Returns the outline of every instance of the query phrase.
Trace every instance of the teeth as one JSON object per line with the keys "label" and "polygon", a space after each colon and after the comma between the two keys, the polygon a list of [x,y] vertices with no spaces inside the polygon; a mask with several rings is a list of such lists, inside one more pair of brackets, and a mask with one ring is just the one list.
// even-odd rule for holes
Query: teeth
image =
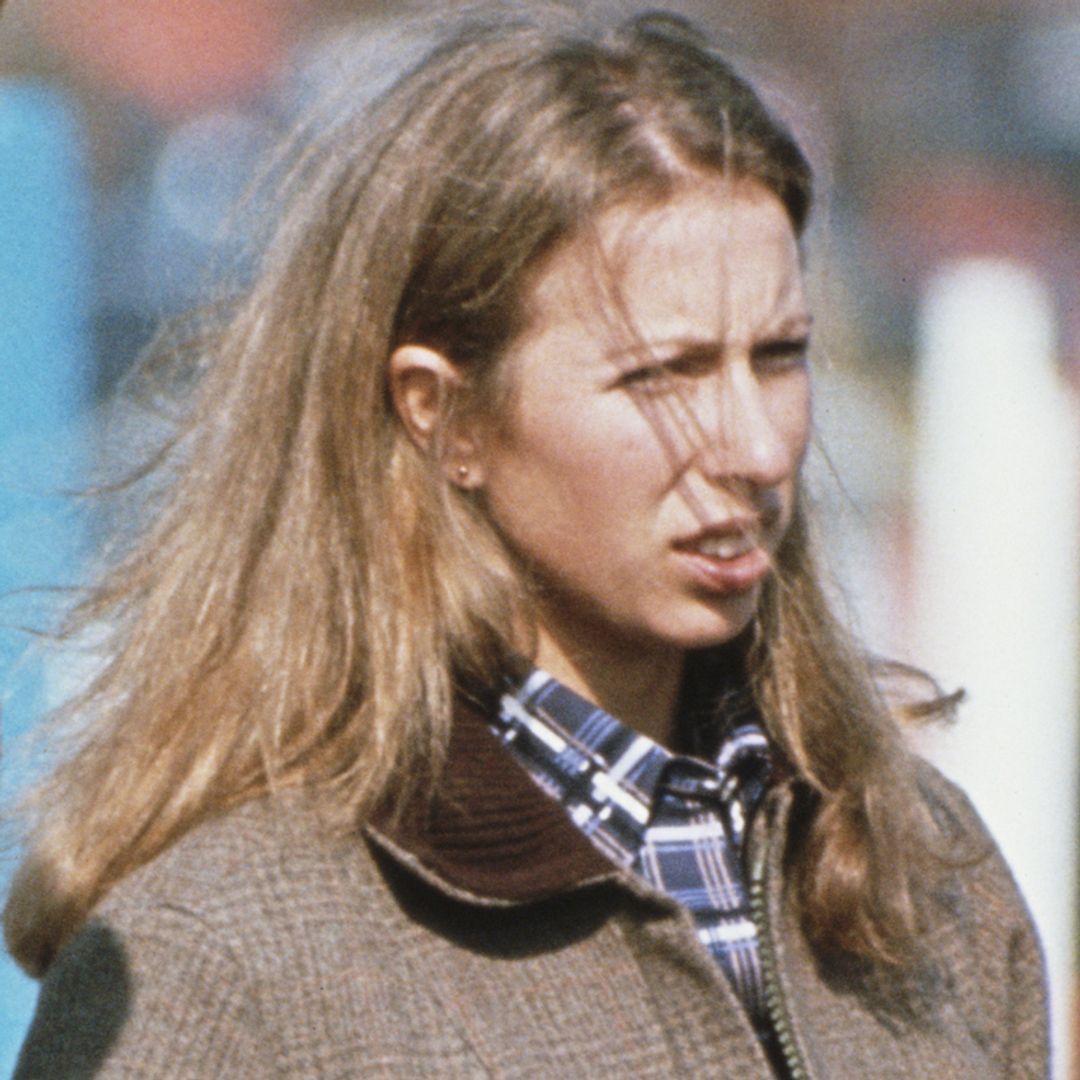
{"label": "teeth", "polygon": [[749,534],[734,534],[727,536],[706,538],[696,545],[695,549],[701,554],[710,558],[727,559],[732,559],[747,553],[755,548],[758,542],[756,536]]}

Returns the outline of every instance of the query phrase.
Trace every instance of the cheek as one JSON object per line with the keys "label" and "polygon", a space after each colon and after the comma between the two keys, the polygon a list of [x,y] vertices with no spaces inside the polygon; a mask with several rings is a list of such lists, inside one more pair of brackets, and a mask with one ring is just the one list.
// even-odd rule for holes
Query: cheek
{"label": "cheek", "polygon": [[772,408],[773,425],[796,465],[801,464],[808,448],[812,427],[812,392],[811,381],[808,374],[800,373],[789,381],[775,397]]}
{"label": "cheek", "polygon": [[610,554],[632,534],[627,522],[641,522],[666,484],[668,463],[648,425],[633,412],[606,408],[606,402],[584,402],[563,401],[555,424],[523,422],[498,462],[488,485],[488,508],[497,525],[518,550],[542,564],[563,565],[571,557],[577,565],[594,565],[597,550]]}
{"label": "cheek", "polygon": [[519,450],[524,466],[537,474],[545,474],[571,488],[610,492],[614,496],[627,491],[626,484],[631,477],[636,481],[635,488],[647,486],[649,479],[660,474],[666,461],[657,430],[626,397],[586,401],[580,398],[563,400],[552,412],[557,421],[553,424],[546,422],[538,429],[528,433]]}

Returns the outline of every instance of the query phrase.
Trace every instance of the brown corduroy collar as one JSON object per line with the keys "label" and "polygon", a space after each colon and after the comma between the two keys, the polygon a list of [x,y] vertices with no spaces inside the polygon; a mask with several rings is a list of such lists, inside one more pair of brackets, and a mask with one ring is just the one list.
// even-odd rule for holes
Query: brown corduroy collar
{"label": "brown corduroy collar", "polygon": [[430,877],[458,893],[495,903],[524,903],[618,874],[613,866],[572,823],[561,806],[542,792],[493,734],[479,708],[465,704],[455,714],[447,759],[438,790],[432,799],[414,799],[396,815],[376,814],[365,831],[381,847],[409,856]]}

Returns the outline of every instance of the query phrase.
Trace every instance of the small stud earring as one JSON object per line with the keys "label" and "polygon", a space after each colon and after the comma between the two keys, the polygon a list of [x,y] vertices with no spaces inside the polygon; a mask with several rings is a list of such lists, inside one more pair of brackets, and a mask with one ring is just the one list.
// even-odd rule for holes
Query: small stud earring
{"label": "small stud earring", "polygon": [[458,480],[463,482],[468,478],[469,470],[468,466],[460,463],[456,468],[456,475]]}

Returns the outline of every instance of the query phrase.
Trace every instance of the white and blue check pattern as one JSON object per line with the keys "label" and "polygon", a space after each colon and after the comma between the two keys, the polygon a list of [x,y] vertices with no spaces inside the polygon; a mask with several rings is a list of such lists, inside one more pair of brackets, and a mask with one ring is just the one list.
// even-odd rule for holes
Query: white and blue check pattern
{"label": "white and blue check pattern", "polygon": [[492,728],[540,787],[563,805],[576,825],[605,856],[641,875],[647,882],[691,910],[699,937],[731,981],[763,1039],[769,1036],[756,928],[752,918],[740,857],[746,822],[763,795],[771,774],[767,739],[758,724],[743,717],[723,737],[714,763],[675,755],[566,688],[545,672],[535,668],[522,682],[515,683],[501,696],[499,715]]}

